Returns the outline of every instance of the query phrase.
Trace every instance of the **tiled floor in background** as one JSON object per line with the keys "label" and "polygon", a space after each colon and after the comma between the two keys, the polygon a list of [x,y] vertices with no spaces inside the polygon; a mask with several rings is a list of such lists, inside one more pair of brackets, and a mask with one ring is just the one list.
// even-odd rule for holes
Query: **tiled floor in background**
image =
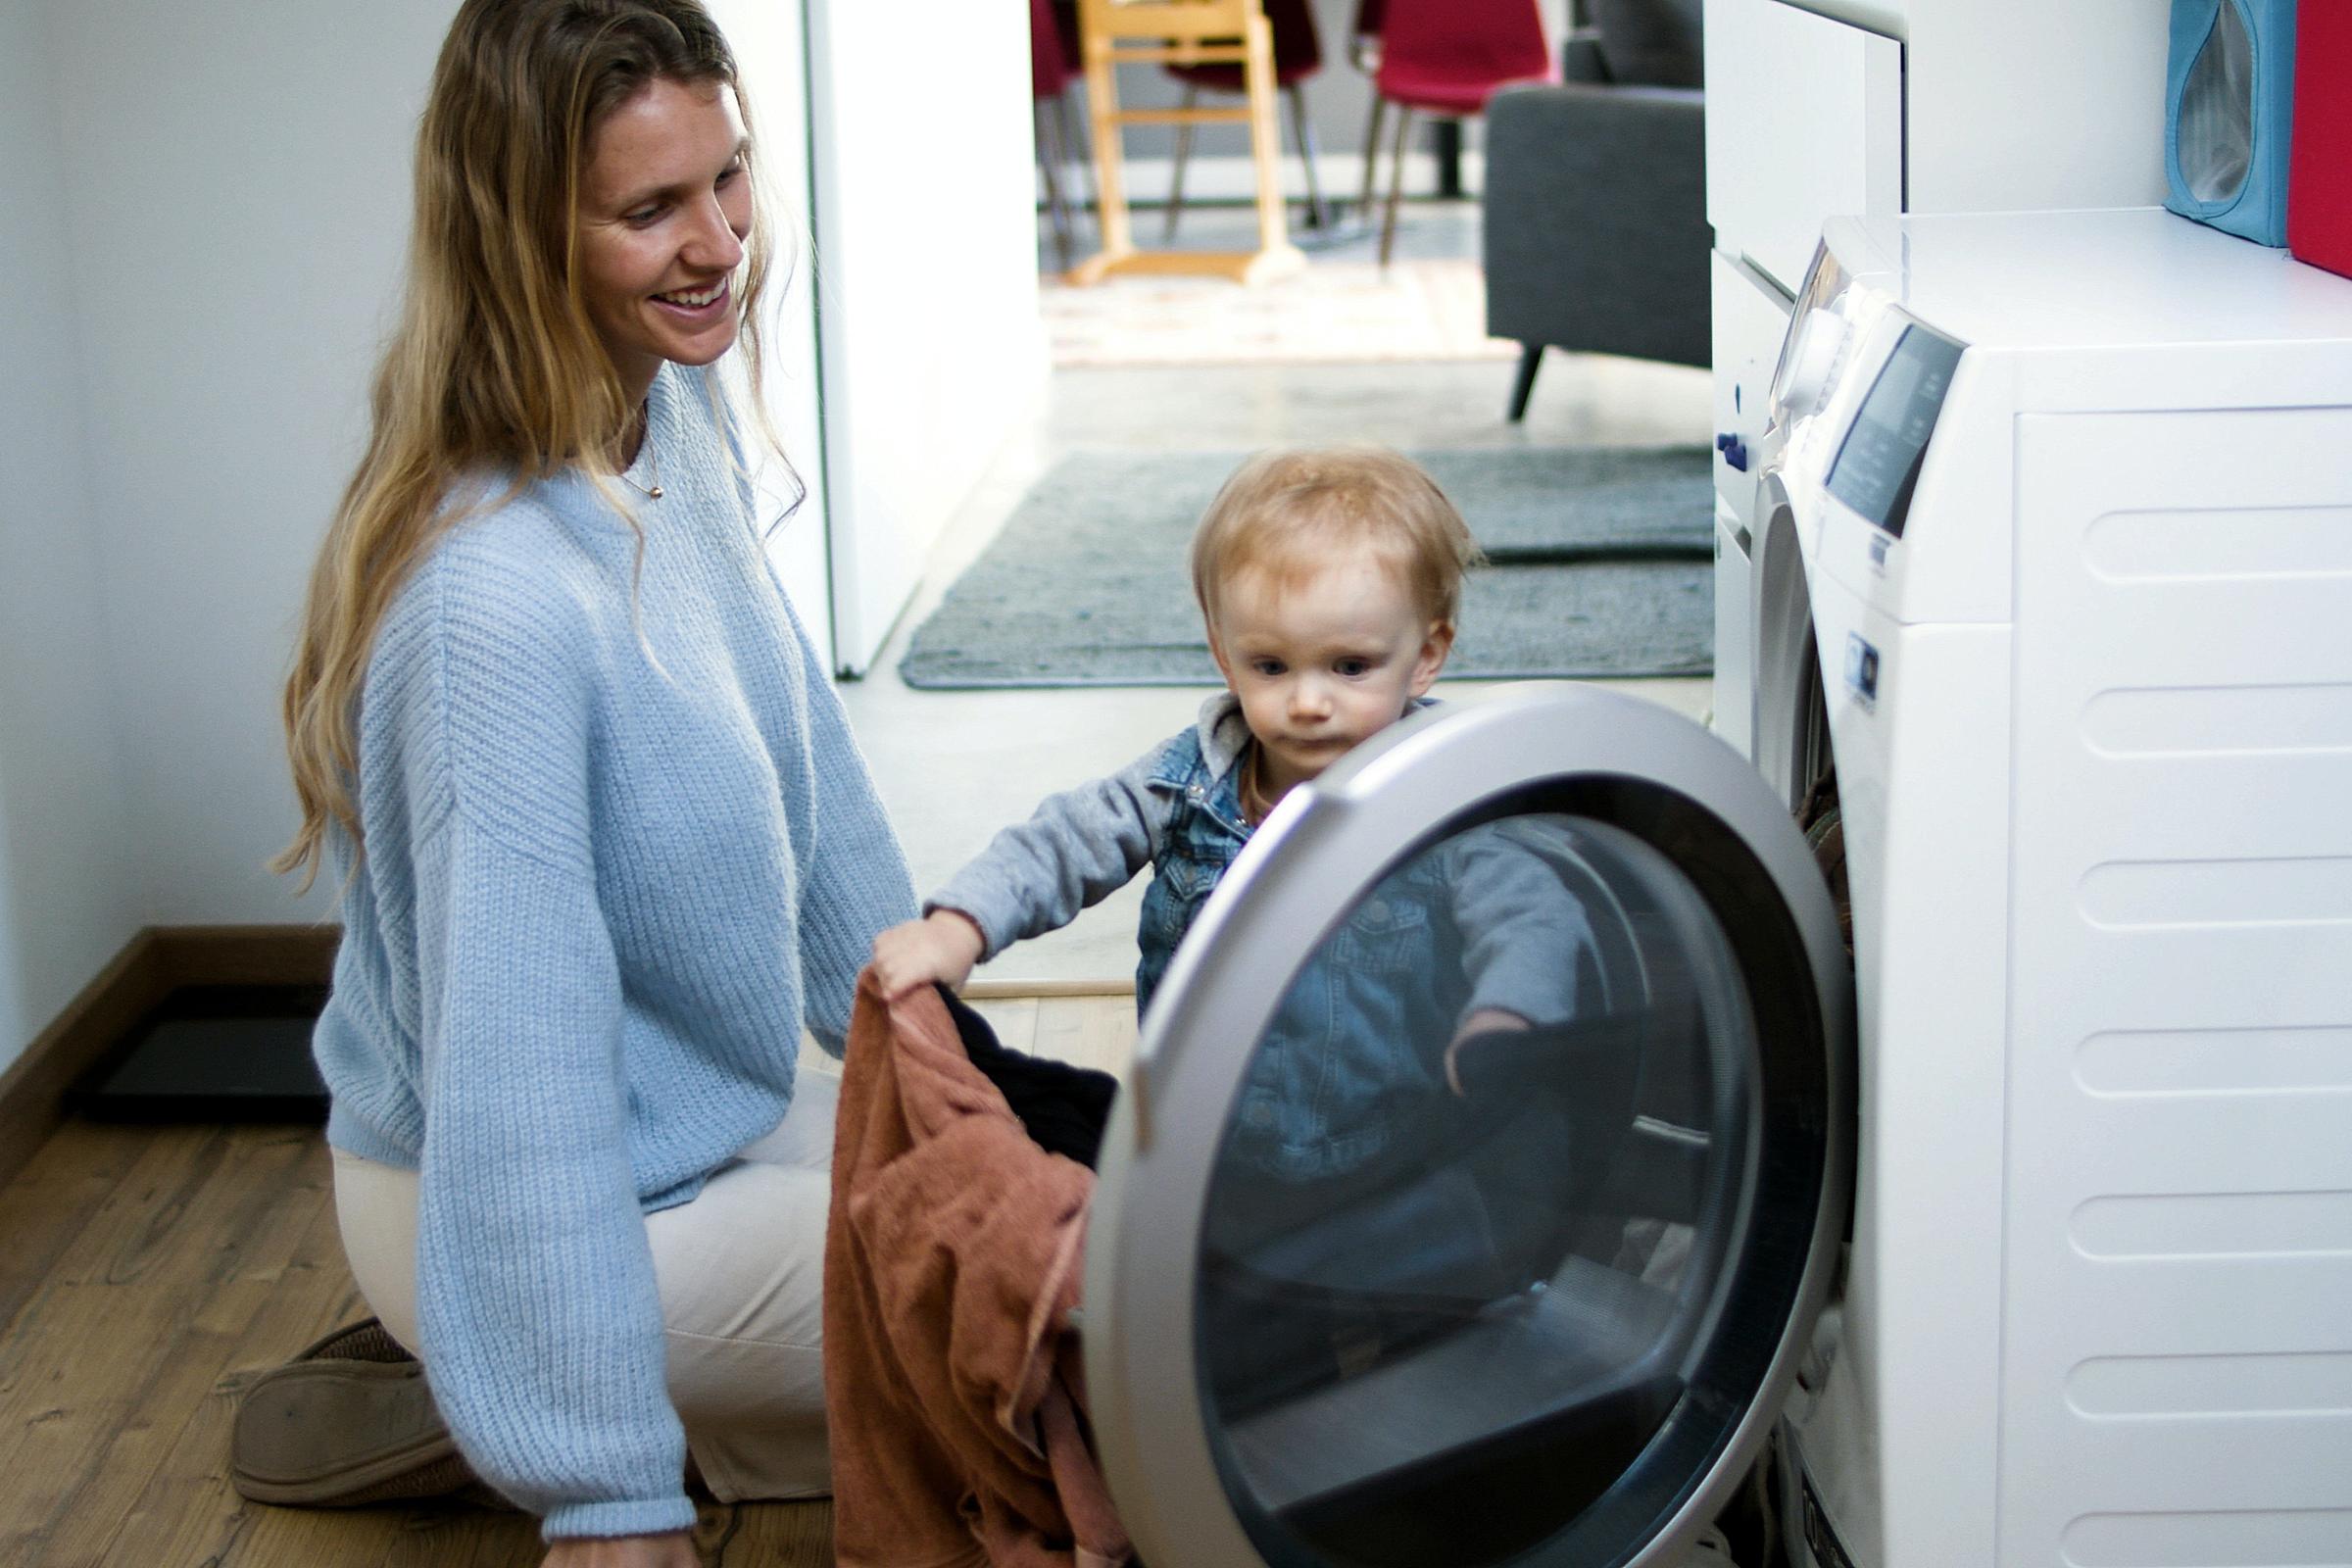
{"label": "tiled floor in background", "polygon": [[[1365,439],[1419,449],[1705,441],[1711,411],[1705,370],[1554,353],[1541,373],[1527,421],[1514,427],[1503,416],[1514,365],[1495,359],[1351,365],[1265,364],[1057,369],[1031,426],[1007,447],[942,535],[917,594],[865,679],[843,684],[842,695],[910,858],[918,892],[929,892],[980,850],[998,827],[1025,816],[1043,795],[1115,769],[1189,721],[1205,692],[1149,688],[940,693],[909,690],[895,673],[907,639],[963,566],[979,553],[1027,488],[1063,455],[1086,450],[1247,449],[1290,443]],[[1132,974],[1140,881],[1059,933],[1017,947],[982,970],[984,978],[1010,980],[1116,980]],[[1476,253],[1474,206],[1408,206],[1401,236],[1415,255]],[[1706,680],[1618,682],[1698,717],[1708,709]],[[1231,209],[1187,214],[1187,232],[1231,220]]]}
{"label": "tiled floor in background", "polygon": [[[1376,231],[1348,209],[1335,206],[1323,230],[1294,226],[1291,237],[1311,260],[1307,270],[1245,290],[1217,277],[1163,275],[1115,276],[1089,288],[1065,285],[1042,257],[1041,312],[1056,368],[1255,363],[1370,363],[1516,358],[1517,344],[1486,337],[1484,281],[1479,263],[1479,209],[1470,202],[1415,203],[1399,226],[1391,266],[1379,263]],[[1163,239],[1158,210],[1139,211],[1134,230],[1138,244],[1153,248],[1251,250],[1257,243],[1252,208],[1189,207],[1173,247]],[[1079,255],[1096,248],[1083,217]]]}

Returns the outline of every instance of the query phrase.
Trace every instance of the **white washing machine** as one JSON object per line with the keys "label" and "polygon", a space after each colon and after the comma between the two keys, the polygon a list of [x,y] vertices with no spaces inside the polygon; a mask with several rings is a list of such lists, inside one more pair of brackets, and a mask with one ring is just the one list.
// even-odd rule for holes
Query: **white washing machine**
{"label": "white washing machine", "polygon": [[[1798,1554],[1824,1566],[2311,1564],[2352,1562],[2352,286],[2154,210],[1836,224],[1802,297],[1763,467],[1757,623],[1786,633],[1757,659],[1756,739],[1776,778],[1684,718],[1593,687],[1533,687],[1403,723],[1283,804],[1219,885],[1153,1004],[1106,1140],[1088,1245],[1083,1339],[1094,1431],[1118,1509],[1153,1568],[1675,1564],[1783,1424],[1786,1528]],[[1850,969],[1824,882],[1788,808],[1833,766],[1844,815],[1857,954]],[[1537,1026],[1484,1031],[1446,1060],[1457,1018],[1484,1004]]]}
{"label": "white washing machine", "polygon": [[1763,445],[1754,557],[1754,760],[1792,807],[1834,767],[1851,874],[1861,1071],[1858,1195],[1846,1282],[1789,1408],[1784,1497],[1799,1562],[1883,1568],[1927,1564],[2218,1564],[2352,1562],[2352,283],[2153,209],[1833,221],[1793,315]]}

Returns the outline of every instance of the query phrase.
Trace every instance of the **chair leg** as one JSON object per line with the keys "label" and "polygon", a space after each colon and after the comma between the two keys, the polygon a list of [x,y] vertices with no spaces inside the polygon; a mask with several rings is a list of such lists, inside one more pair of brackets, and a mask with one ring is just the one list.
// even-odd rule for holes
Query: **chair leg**
{"label": "chair leg", "polygon": [[1037,116],[1033,103],[1033,117],[1038,162],[1046,192],[1048,208],[1059,268],[1065,272],[1072,267],[1072,239],[1069,216],[1061,191],[1057,166],[1062,160],[1065,150],[1050,117]]}
{"label": "chair leg", "polygon": [[1070,116],[1069,103],[1070,94],[1066,90],[1053,99],[1061,155],[1066,159],[1074,159],[1081,172],[1082,184],[1086,193],[1085,209],[1100,222],[1100,196],[1097,190],[1092,156],[1079,146]]}
{"label": "chair leg", "polygon": [[[1178,124],[1169,197],[1164,219],[1163,241],[1174,241],[1182,207],[1184,179],[1192,144],[1195,125],[1188,122]],[[1188,83],[1184,89],[1181,108],[1189,112],[1197,106],[1198,88]]]}
{"label": "chair leg", "polygon": [[1544,351],[1544,345],[1539,342],[1527,342],[1522,345],[1522,352],[1509,403],[1508,421],[1515,423],[1523,420]]}
{"label": "chair leg", "polygon": [[1303,165],[1307,201],[1306,226],[1318,230],[1326,229],[1329,225],[1327,211],[1320,194],[1315,162],[1315,144],[1312,126],[1299,85],[1294,81],[1285,91],[1290,105],[1295,137]]}
{"label": "chair leg", "polygon": [[1392,153],[1393,168],[1390,189],[1385,208],[1378,254],[1379,264],[1385,268],[1391,261],[1397,209],[1401,194],[1408,133],[1412,116],[1410,108],[1399,103]]}
{"label": "chair leg", "polygon": [[1368,118],[1363,159],[1363,178],[1358,210],[1368,222],[1372,211],[1375,195],[1379,146],[1386,101],[1375,91]]}

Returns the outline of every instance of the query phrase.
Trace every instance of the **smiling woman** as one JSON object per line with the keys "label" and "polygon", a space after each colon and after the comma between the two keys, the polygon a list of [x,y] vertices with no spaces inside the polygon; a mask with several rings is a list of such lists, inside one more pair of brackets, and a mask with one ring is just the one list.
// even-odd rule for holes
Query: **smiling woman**
{"label": "smiling woman", "polygon": [[747,433],[716,373],[740,343],[759,423],[758,302],[766,267],[735,60],[698,0],[466,0],[443,47],[420,129],[408,303],[376,379],[370,441],[320,552],[285,705],[303,824],[280,868],[337,875],[345,938],[313,1047],[329,1089],[337,1210],[355,1278],[391,1338],[422,1360],[431,1399],[371,1423],[332,1396],[272,1410],[310,1477],[288,1501],[344,1502],[383,1480],[435,1407],[478,1477],[542,1519],[550,1565],[691,1565],[688,1458],[719,1500],[818,1495],[830,1489],[818,1341],[834,1080],[796,1074],[803,1024],[837,1054],[872,935],[913,912],[907,870],[828,681],[762,554],[747,477]]}

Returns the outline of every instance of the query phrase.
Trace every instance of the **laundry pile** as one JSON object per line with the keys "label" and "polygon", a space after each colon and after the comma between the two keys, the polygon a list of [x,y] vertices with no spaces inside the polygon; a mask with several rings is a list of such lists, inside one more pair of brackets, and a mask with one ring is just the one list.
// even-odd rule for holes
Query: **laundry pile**
{"label": "laundry pile", "polygon": [[1070,1316],[1078,1301],[1094,1161],[1114,1085],[1107,1075],[1029,1057],[1000,1046],[984,1021],[944,991],[926,989],[885,1004],[868,980],[853,1012],[840,1103],[825,1262],[826,1397],[835,1486],[835,1559],[845,1568],[1114,1568],[1131,1554],[1087,1440],[1080,1354]]}

